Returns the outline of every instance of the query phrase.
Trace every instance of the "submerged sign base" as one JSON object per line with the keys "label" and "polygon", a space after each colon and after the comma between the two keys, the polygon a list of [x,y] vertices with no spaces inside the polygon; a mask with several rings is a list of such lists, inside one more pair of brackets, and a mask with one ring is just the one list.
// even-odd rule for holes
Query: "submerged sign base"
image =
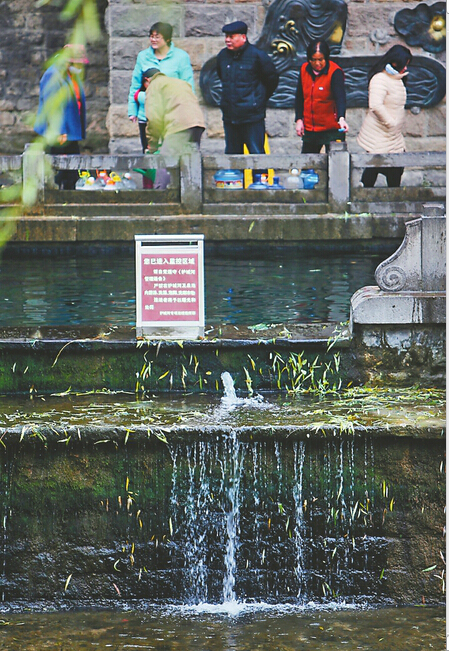
{"label": "submerged sign base", "polygon": [[136,235],[136,336],[157,339],[195,339],[204,335],[204,235],[175,235],[171,236],[159,235]]}

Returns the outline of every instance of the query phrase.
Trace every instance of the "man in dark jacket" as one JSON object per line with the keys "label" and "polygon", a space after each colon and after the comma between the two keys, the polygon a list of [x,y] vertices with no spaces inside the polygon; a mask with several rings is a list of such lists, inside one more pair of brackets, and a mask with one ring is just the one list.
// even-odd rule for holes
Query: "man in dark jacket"
{"label": "man in dark jacket", "polygon": [[250,154],[264,153],[265,122],[266,106],[267,102],[277,87],[279,76],[274,65],[268,55],[249,43],[247,39],[247,25],[240,20],[223,26],[226,47],[217,55],[217,71],[222,84],[222,96],[220,105],[223,115],[226,148],[225,154],[242,154],[245,143]]}

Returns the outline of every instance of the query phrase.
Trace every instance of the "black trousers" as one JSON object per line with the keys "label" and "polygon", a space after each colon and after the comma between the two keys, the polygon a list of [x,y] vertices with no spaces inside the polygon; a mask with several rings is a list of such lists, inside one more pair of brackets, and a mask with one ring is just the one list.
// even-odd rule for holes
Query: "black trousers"
{"label": "black trousers", "polygon": [[[77,170],[59,170],[55,176],[55,183],[58,185],[59,189],[70,190],[75,189],[75,184],[79,178],[79,174]],[[49,148],[49,153],[52,155],[80,155],[79,141],[68,141],[61,145],[55,145]]]}
{"label": "black trousers", "polygon": [[[225,145],[225,154],[243,154],[245,144],[250,154],[264,154],[265,128],[265,120],[263,119],[252,123],[235,124],[224,121]],[[267,169],[256,169],[253,173],[267,174]]]}
{"label": "black trousers", "polygon": [[142,150],[144,154],[148,146],[148,142],[146,132],[147,123],[139,121],[138,123],[140,139],[141,140]]}
{"label": "black trousers", "polygon": [[302,143],[302,153],[320,153],[323,144],[327,153],[329,152],[330,142],[338,140],[344,142],[346,135],[344,132],[340,132],[336,129],[329,130],[312,132],[306,132],[305,136]]}
{"label": "black trousers", "polygon": [[364,187],[374,187],[378,174],[383,174],[386,178],[388,187],[399,187],[404,169],[403,167],[371,167],[364,170],[361,180]]}

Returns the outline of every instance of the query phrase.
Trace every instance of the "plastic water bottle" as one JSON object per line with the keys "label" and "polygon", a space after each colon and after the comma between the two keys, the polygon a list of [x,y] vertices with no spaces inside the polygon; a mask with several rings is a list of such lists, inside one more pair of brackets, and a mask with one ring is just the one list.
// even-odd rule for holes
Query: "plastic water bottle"
{"label": "plastic water bottle", "polygon": [[93,176],[89,176],[86,180],[85,184],[82,189],[85,190],[94,190],[98,189],[96,185],[96,181],[94,177]]}
{"label": "plastic water bottle", "polygon": [[284,190],[285,188],[286,187],[281,184],[280,183],[280,177],[278,176],[274,176],[272,185],[268,186],[270,188],[268,189],[277,190]]}
{"label": "plastic water bottle", "polygon": [[132,180],[131,174],[127,172],[123,176],[122,181],[123,189],[130,190],[135,190],[137,189],[137,185],[133,179]]}
{"label": "plastic water bottle", "polygon": [[87,178],[89,178],[90,175],[88,171],[79,171],[79,177],[80,177],[77,181],[75,185],[75,189],[78,190],[84,190]]}
{"label": "plastic water bottle", "polygon": [[103,188],[105,190],[112,191],[116,190],[116,184],[112,178],[109,178]]}
{"label": "plastic water bottle", "polygon": [[318,174],[312,169],[303,170],[300,175],[303,182],[304,189],[313,189],[318,182],[319,178]]}
{"label": "plastic water bottle", "polygon": [[285,188],[288,189],[296,190],[301,188],[301,180],[299,174],[299,170],[296,168],[292,168],[290,172],[290,174],[287,178],[285,182]]}
{"label": "plastic water bottle", "polygon": [[262,182],[261,177],[262,179],[262,174],[254,174],[253,179],[254,177],[254,179],[253,183],[248,186],[248,189],[255,190],[264,190],[268,189],[268,185]]}

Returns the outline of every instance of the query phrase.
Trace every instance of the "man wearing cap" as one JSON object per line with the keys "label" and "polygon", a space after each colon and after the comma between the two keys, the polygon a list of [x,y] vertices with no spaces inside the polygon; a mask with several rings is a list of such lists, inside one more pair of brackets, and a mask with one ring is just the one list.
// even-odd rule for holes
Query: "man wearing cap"
{"label": "man wearing cap", "polygon": [[[85,139],[86,129],[86,102],[82,80],[83,66],[89,61],[86,57],[84,45],[79,44],[67,44],[56,58],[55,63],[47,69],[40,81],[39,106],[34,129],[38,134],[44,137],[50,154],[55,155],[80,154],[79,141]],[[74,189],[79,176],[77,170],[59,170],[55,177],[55,181],[60,189]]]}
{"label": "man wearing cap", "polygon": [[226,25],[222,29],[225,35],[225,48],[217,55],[217,72],[222,84],[222,95],[220,105],[222,111],[225,136],[225,154],[242,154],[245,143],[250,154],[264,153],[266,103],[277,87],[279,76],[272,61],[267,54],[249,43],[247,37],[247,25],[240,20]]}

